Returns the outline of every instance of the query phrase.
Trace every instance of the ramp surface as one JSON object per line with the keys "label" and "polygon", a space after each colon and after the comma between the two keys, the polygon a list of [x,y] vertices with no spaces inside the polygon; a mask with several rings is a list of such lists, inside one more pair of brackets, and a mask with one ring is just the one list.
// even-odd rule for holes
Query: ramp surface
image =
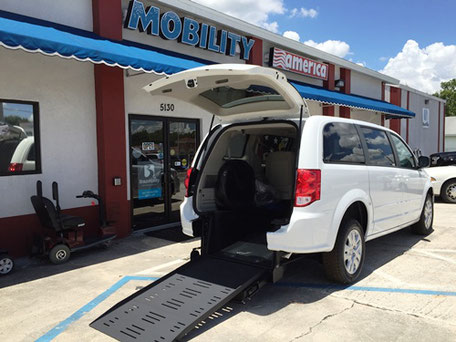
{"label": "ramp surface", "polygon": [[189,332],[197,324],[227,303],[237,295],[257,281],[262,279],[270,272],[266,269],[225,260],[207,257],[202,257],[195,261],[190,262],[156,282],[146,287],[118,304],[91,324],[92,327],[120,341],[145,341],[160,342],[173,341]]}

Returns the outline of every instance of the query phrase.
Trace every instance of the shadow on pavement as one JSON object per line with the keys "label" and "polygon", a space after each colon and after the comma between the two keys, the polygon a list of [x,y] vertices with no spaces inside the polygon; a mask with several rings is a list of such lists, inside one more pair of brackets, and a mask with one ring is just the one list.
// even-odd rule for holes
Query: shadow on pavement
{"label": "shadow on pavement", "polygon": [[[260,316],[267,316],[281,310],[292,303],[308,304],[316,302],[334,293],[350,286],[331,283],[326,279],[320,258],[313,256],[306,256],[292,264],[287,268],[284,278],[276,284],[268,284],[262,289],[246,304],[230,302],[227,306],[230,312],[219,310],[220,316],[213,319],[207,319],[204,324],[193,330],[180,341],[189,341],[218,324],[241,312],[246,312]],[[410,250],[417,242],[427,239],[410,233],[410,229],[407,228],[366,243],[366,257],[362,274],[360,280],[366,278],[374,271]]]}
{"label": "shadow on pavement", "polygon": [[[97,246],[76,252],[71,254],[69,261],[63,264],[57,265],[51,264],[47,256],[38,256],[30,258],[23,258],[15,260],[15,268],[12,273],[0,277],[0,289],[6,287],[43,278],[89,266],[145,252],[152,249],[164,247],[171,244],[175,244],[177,242],[168,240],[165,237],[171,233],[162,232],[162,236],[152,237],[137,233],[124,239],[114,240],[109,248]],[[177,243],[184,243],[194,241],[192,240],[182,240]],[[159,232],[156,232],[159,236]]]}

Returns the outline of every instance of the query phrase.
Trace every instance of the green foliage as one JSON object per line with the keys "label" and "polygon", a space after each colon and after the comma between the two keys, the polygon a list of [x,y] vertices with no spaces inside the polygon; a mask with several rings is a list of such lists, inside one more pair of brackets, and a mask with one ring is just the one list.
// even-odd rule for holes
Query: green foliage
{"label": "green foliage", "polygon": [[447,101],[446,106],[446,116],[456,116],[456,78],[445,82],[441,82],[441,90],[433,95],[436,96],[446,100]]}
{"label": "green foliage", "polygon": [[20,123],[24,122],[28,122],[28,120],[19,116],[13,115],[9,115],[4,117],[4,120],[7,124],[15,126],[19,126]]}

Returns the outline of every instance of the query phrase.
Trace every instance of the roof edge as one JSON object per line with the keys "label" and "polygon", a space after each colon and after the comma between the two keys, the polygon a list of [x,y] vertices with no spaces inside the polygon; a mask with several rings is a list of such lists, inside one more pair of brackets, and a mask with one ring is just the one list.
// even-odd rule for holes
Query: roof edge
{"label": "roof edge", "polygon": [[299,52],[316,57],[330,63],[336,64],[340,66],[349,68],[354,71],[373,77],[392,84],[399,84],[399,80],[369,68],[363,67],[357,64],[318,49],[293,40],[267,30],[231,16],[189,0],[155,0],[159,3],[162,3],[164,6],[171,7],[187,12],[193,15],[196,7],[198,16],[224,25],[232,27],[247,34],[278,44],[293,50]]}

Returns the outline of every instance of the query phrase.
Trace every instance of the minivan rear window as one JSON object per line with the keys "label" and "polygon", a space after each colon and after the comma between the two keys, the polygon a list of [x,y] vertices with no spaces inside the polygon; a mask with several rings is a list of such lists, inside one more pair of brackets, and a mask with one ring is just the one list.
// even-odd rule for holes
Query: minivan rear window
{"label": "minivan rear window", "polygon": [[346,123],[329,123],[324,127],[323,136],[323,148],[324,152],[323,161],[326,163],[353,163],[357,164],[365,162],[364,154],[359,135],[354,125]]}
{"label": "minivan rear window", "polygon": [[224,86],[214,88],[201,93],[200,96],[206,98],[223,108],[231,108],[239,105],[243,105],[249,103],[272,101],[284,101],[283,97],[277,93],[274,89],[265,86],[251,85],[245,89],[240,89]]}

